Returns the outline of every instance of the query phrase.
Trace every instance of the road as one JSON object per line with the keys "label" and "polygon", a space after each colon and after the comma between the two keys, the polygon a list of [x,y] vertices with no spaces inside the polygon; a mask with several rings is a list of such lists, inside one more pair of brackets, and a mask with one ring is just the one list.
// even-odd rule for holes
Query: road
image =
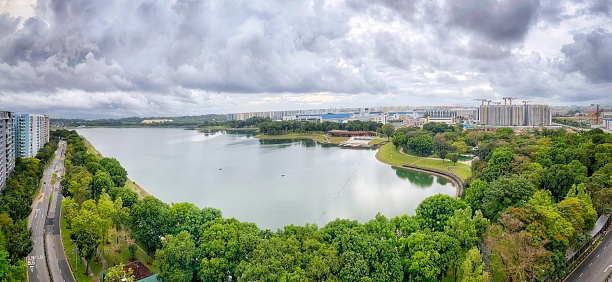
{"label": "road", "polygon": [[[60,141],[58,148],[55,153],[55,157],[49,166],[44,172],[43,177],[43,183],[39,194],[32,204],[32,211],[28,219],[28,226],[32,228],[33,251],[27,256],[28,280],[32,282],[47,281],[52,281],[50,277],[45,250],[44,237],[47,232],[54,233],[52,229],[46,226],[48,223],[53,224],[54,220],[47,220],[47,215],[49,211],[50,198],[55,205],[52,210],[52,217],[57,207],[58,201],[58,196],[61,196],[60,177],[63,172],[63,164],[66,145],[65,141]],[[52,176],[55,172],[59,178],[52,185]],[[58,264],[57,259],[52,262]],[[53,281],[62,281],[55,278]],[[68,280],[64,281],[72,281],[72,279]]]}
{"label": "road", "polygon": [[589,282],[600,282],[605,280],[612,271],[612,232],[608,232],[600,244],[580,266],[566,280],[566,282],[582,281]]}

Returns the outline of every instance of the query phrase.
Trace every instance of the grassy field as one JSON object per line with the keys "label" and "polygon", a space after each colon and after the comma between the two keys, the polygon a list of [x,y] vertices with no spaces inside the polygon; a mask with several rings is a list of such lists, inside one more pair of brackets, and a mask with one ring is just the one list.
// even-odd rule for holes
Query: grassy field
{"label": "grassy field", "polygon": [[271,135],[264,135],[260,134],[253,137],[260,139],[278,140],[283,139],[310,139],[319,142],[323,143],[327,141],[326,140],[323,134],[293,134]]}
{"label": "grassy field", "polygon": [[385,163],[400,166],[403,164],[407,164],[445,171],[450,167],[460,179],[465,180],[471,175],[470,168],[468,165],[460,163],[454,164],[450,161],[446,160],[418,157],[404,154],[398,151],[392,143],[387,143],[380,148],[376,155],[379,160]]}
{"label": "grassy field", "polygon": [[[126,264],[130,263],[130,256],[129,251],[127,247],[122,247],[119,253],[111,250],[104,250],[103,252],[104,256],[108,263],[109,267],[121,263]],[[136,254],[136,258],[146,265],[149,270],[154,273],[159,273],[159,269],[153,265],[150,265],[146,262],[151,262],[153,261],[145,252],[138,248]]]}
{"label": "grassy field", "polygon": [[464,181],[471,176],[471,171],[469,167],[451,167],[451,169],[455,175],[457,175],[460,179]]}
{"label": "grassy field", "polygon": [[340,144],[340,143],[348,140],[350,138],[348,137],[328,137],[328,138],[330,142],[330,143],[335,144]]}
{"label": "grassy field", "polygon": [[88,281],[94,281],[91,277],[85,274],[85,267],[79,259],[78,266],[76,265],[75,256],[71,251],[76,248],[75,244],[70,240],[70,231],[67,227],[66,221],[62,216],[61,230],[62,234],[62,240],[67,259],[69,263],[75,277],[79,282]]}
{"label": "grassy field", "polygon": [[372,145],[377,145],[383,142],[388,141],[386,138],[375,137],[369,144]]}

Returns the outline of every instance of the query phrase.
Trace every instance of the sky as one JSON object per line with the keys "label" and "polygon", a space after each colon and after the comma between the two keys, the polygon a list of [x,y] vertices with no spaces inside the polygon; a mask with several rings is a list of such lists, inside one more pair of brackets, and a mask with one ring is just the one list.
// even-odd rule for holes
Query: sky
{"label": "sky", "polygon": [[505,96],[550,105],[612,104],[612,0],[416,0],[410,1],[388,0],[262,0],[0,0],[0,110],[49,114],[53,117],[72,118],[114,118],[132,116],[169,116],[298,109],[387,106],[481,105],[476,99],[502,100]]}

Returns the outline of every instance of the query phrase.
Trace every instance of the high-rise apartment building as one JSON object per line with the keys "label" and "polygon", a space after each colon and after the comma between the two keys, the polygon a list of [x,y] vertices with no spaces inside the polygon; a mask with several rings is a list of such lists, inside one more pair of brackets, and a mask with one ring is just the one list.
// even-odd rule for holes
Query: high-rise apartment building
{"label": "high-rise apartment building", "polygon": [[15,114],[15,138],[14,142],[15,146],[15,156],[24,158],[29,157],[35,157],[39,150],[39,149],[43,148],[49,137],[49,129],[48,116],[43,115],[25,114]]}
{"label": "high-rise apartment building", "polygon": [[552,116],[551,111],[548,105],[531,105],[528,104],[524,105],[481,105],[478,114],[480,123],[483,125],[498,126],[550,126],[552,123]]}
{"label": "high-rise apartment building", "polygon": [[6,185],[6,180],[15,166],[14,139],[14,113],[6,111],[0,111],[0,191],[3,190]]}

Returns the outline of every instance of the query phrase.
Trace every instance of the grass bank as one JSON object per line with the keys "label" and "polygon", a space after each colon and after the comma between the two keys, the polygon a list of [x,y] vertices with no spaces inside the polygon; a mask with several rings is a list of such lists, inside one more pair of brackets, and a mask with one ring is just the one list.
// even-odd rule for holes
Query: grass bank
{"label": "grass bank", "polygon": [[398,150],[395,147],[392,143],[388,143],[382,146],[381,146],[376,155],[377,159],[383,162],[391,165],[400,166],[404,164],[408,164],[447,172],[449,168],[464,182],[471,174],[470,168],[468,165],[461,163],[454,164],[450,161],[444,161],[440,159],[413,156],[402,153]]}

